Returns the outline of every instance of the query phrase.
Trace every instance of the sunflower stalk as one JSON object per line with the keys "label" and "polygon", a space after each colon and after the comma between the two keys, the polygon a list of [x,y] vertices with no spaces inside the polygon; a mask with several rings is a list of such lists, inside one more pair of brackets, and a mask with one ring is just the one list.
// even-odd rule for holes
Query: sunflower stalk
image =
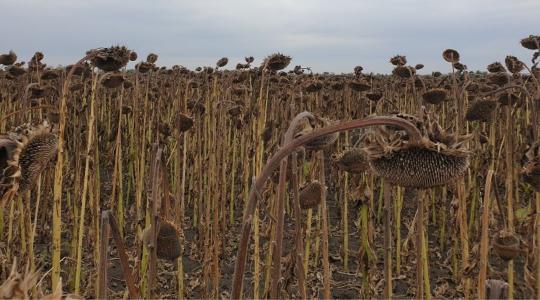
{"label": "sunflower stalk", "polygon": [[329,257],[329,245],[328,241],[329,233],[329,226],[328,221],[326,199],[325,170],[324,155],[323,150],[319,151],[320,166],[319,180],[323,186],[321,199],[321,203],[320,208],[322,212],[321,219],[322,217],[322,253],[323,275],[323,295],[324,299],[331,299],[331,282],[332,278],[330,270]]}
{"label": "sunflower stalk", "polygon": [[479,266],[480,268],[478,280],[478,286],[477,295],[479,299],[486,299],[486,291],[487,269],[488,262],[489,232],[489,221],[491,210],[490,211],[491,199],[491,191],[492,179],[494,171],[490,169],[487,174],[484,192],[483,206],[482,217],[481,219],[482,223],[482,227],[480,247],[480,255]]}
{"label": "sunflower stalk", "polygon": [[[392,125],[402,127],[408,131],[412,139],[418,141],[421,139],[421,134],[415,126],[406,120],[396,118],[382,117],[373,117],[368,119],[355,120],[338,124],[328,126],[324,128],[317,129],[307,134],[293,140],[289,143],[284,145],[278,152],[271,157],[257,178],[251,191],[245,209],[242,226],[241,235],[235,267],[231,297],[236,299],[240,297],[245,267],[249,237],[252,225],[253,215],[255,211],[257,200],[256,196],[263,187],[266,180],[281,163],[281,161],[294,151],[297,147],[301,146],[322,136],[337,132],[375,125]],[[285,176],[282,171],[279,176]]]}
{"label": "sunflower stalk", "polygon": [[391,209],[392,191],[392,187],[389,182],[385,182],[384,187],[384,278],[385,282],[384,293],[384,299],[392,299],[392,245],[391,222]]}
{"label": "sunflower stalk", "polygon": [[85,153],[85,164],[82,193],[81,198],[81,204],[79,220],[79,224],[76,261],[75,284],[75,292],[77,295],[80,291],[81,272],[82,260],[82,250],[84,230],[87,196],[89,181],[91,150],[93,146],[93,142],[94,132],[93,133],[95,118],[95,94],[97,81],[97,77],[94,76],[92,83],[92,92],[90,95],[89,106],[90,114],[87,126],[88,130],[87,137],[87,145]]}
{"label": "sunflower stalk", "polygon": [[[61,248],[61,241],[62,223],[61,218],[62,196],[63,169],[64,167],[64,136],[67,114],[67,98],[69,83],[72,76],[75,70],[73,66],[68,74],[63,85],[62,91],[59,103],[59,114],[58,137],[57,152],[58,154],[55,168],[53,198],[53,208],[52,212],[53,216],[52,221],[52,237],[53,241],[52,246],[52,269],[51,280],[52,290],[59,284],[61,268],[60,264]],[[86,60],[92,58],[95,53],[91,52],[89,54],[77,62],[74,66],[81,66]]]}

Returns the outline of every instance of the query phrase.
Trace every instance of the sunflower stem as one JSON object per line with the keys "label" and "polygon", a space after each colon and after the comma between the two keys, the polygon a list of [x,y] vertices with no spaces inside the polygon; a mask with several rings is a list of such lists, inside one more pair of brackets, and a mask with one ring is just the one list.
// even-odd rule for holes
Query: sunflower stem
{"label": "sunflower stem", "polygon": [[[322,136],[337,132],[369,126],[380,125],[392,125],[402,127],[408,131],[411,138],[415,141],[420,141],[421,135],[416,126],[405,120],[391,117],[372,117],[367,119],[355,120],[333,125],[320,129],[316,129],[309,133],[293,140],[285,145],[275,154],[270,159],[264,167],[254,183],[249,195],[248,201],[245,208],[238,252],[235,269],[231,297],[235,299],[239,298],[241,293],[247,254],[247,250],[249,243],[249,238],[253,220],[253,214],[255,210],[257,202],[257,195],[262,188],[266,180],[281,163],[281,161],[294,151],[297,147],[301,146]],[[282,211],[277,211],[278,223],[281,218]],[[285,176],[284,172],[280,172],[280,176]],[[279,267],[273,266],[277,269]]]}

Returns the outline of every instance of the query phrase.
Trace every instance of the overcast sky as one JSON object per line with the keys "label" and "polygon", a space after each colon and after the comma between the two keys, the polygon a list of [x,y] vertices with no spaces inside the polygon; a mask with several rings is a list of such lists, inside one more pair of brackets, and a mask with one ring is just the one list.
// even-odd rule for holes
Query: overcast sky
{"label": "overcast sky", "polygon": [[448,71],[448,66],[441,58],[442,51],[447,48],[459,50],[463,62],[471,69],[485,69],[486,65],[494,61],[503,61],[506,55],[513,54],[528,62],[532,52],[521,47],[518,40],[532,34],[540,34],[540,0],[451,0],[447,1],[425,0],[374,0],[370,1],[352,0],[332,1],[304,0],[271,0],[265,1],[243,0],[187,1],[145,0],[80,0],[0,0],[0,26],[2,33],[0,40],[0,54],[13,49],[22,60],[27,60],[38,50],[45,53],[45,63],[52,65],[73,63],[89,49],[119,44],[135,50],[141,59],[151,52],[159,54],[158,65],[180,64],[192,68],[201,65],[214,65],[217,59],[224,56],[230,58],[229,67],[233,67],[246,56],[255,56],[257,65],[267,55],[278,51],[294,57],[291,65],[311,66],[314,71],[350,72],[355,65],[362,65],[367,72],[390,72],[389,58],[397,54],[405,55],[410,64],[423,63],[426,67],[424,72],[435,70]]}

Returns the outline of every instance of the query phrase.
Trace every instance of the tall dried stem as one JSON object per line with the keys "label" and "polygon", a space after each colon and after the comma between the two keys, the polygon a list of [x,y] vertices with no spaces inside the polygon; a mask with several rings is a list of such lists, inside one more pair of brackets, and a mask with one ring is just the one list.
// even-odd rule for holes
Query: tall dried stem
{"label": "tall dried stem", "polygon": [[491,191],[492,179],[494,171],[490,169],[487,174],[484,192],[483,204],[482,221],[482,228],[480,246],[480,251],[479,268],[480,268],[478,280],[478,288],[477,293],[479,299],[486,299],[486,287],[487,273],[489,238],[489,226],[491,198]]}
{"label": "tall dried stem", "polygon": [[[250,231],[252,226],[253,216],[257,202],[257,196],[262,189],[267,179],[282,161],[285,158],[298,147],[303,145],[319,137],[337,132],[370,126],[381,125],[391,125],[403,127],[408,132],[412,139],[417,141],[421,139],[421,134],[415,126],[406,120],[392,117],[373,117],[371,118],[351,121],[333,125],[312,131],[312,132],[295,139],[282,147],[280,151],[273,155],[262,170],[261,174],[257,178],[249,194],[248,201],[246,205],[243,220],[240,241],[235,268],[231,297],[234,299],[239,299],[241,293],[249,240]],[[282,176],[283,172],[279,175]]]}

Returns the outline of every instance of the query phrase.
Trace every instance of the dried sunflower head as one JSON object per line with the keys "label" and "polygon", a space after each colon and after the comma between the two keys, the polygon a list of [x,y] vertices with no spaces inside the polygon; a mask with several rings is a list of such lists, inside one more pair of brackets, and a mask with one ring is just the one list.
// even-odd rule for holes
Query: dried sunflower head
{"label": "dried sunflower head", "polygon": [[349,85],[352,90],[358,92],[362,92],[367,91],[371,89],[371,85],[366,81],[361,79],[359,80],[353,80],[349,82]]}
{"label": "dried sunflower head", "polygon": [[96,67],[103,71],[108,72],[117,71],[123,67],[126,66],[129,61],[131,51],[123,46],[115,46],[108,48],[102,48],[95,50],[91,50],[90,52],[95,54],[91,59],[92,64]]}
{"label": "dried sunflower head", "polygon": [[442,54],[444,60],[451,63],[458,63],[460,59],[460,55],[459,55],[458,51],[457,51],[453,49],[446,49]]}
{"label": "dried sunflower head", "polygon": [[122,108],[122,114],[127,115],[131,115],[133,111],[133,110],[132,106],[128,105],[123,105]]}
{"label": "dried sunflower head", "polygon": [[237,63],[236,68],[236,70],[240,70],[247,69],[250,67],[250,64],[247,64]]}
{"label": "dried sunflower head", "polygon": [[403,78],[409,78],[413,76],[416,72],[416,69],[412,68],[413,67],[398,65],[400,66],[398,66],[394,68],[392,73],[397,76]]}
{"label": "dried sunflower head", "polygon": [[158,131],[165,137],[169,137],[171,135],[171,131],[170,127],[167,123],[161,122],[158,125]]}
{"label": "dried sunflower head", "polygon": [[470,139],[470,136],[459,136],[448,133],[440,127],[436,120],[431,120],[427,114],[423,119],[411,117],[407,115],[396,115],[396,117],[408,119],[416,119],[416,125],[423,137],[420,141],[412,140],[401,130],[388,126],[378,128],[368,135],[365,142],[365,148],[371,168],[377,174],[393,184],[405,187],[420,188],[429,188],[446,184],[464,175],[469,164],[469,152],[464,146],[466,140]]}
{"label": "dried sunflower head", "polygon": [[157,254],[158,258],[170,260],[174,260],[180,256],[182,247],[180,242],[180,232],[175,224],[166,220],[162,220],[159,225],[159,230],[157,236]]}
{"label": "dried sunflower head", "polygon": [[513,73],[514,74],[521,72],[525,67],[524,63],[520,61],[517,57],[508,55],[510,56],[506,56],[505,60],[505,64],[509,72]]}
{"label": "dried sunflower head", "polygon": [[261,135],[262,139],[264,143],[267,143],[272,137],[273,131],[274,133],[275,124],[273,120],[269,120],[266,124],[264,129]]}
{"label": "dried sunflower head", "polygon": [[435,88],[429,90],[422,95],[424,102],[431,104],[439,104],[445,101],[447,96],[447,91],[444,89],[439,88]]}
{"label": "dried sunflower head", "polygon": [[123,73],[117,72],[111,72],[103,75],[101,79],[101,84],[105,87],[110,89],[119,87],[124,83],[125,79],[125,77]]}
{"label": "dried sunflower head", "polygon": [[177,128],[180,132],[185,132],[189,130],[194,124],[194,122],[192,118],[185,114],[181,113],[177,116],[176,120],[176,124]]}
{"label": "dried sunflower head", "polygon": [[381,99],[382,99],[383,95],[382,92],[380,92],[376,91],[378,92],[366,93],[366,98],[370,100],[370,101],[377,102]]}
{"label": "dried sunflower head", "polygon": [[305,92],[308,93],[314,93],[320,91],[323,87],[323,83],[319,80],[315,80],[308,82],[308,83],[305,88]]}
{"label": "dried sunflower head", "polygon": [[322,194],[324,187],[320,182],[315,180],[311,182],[301,189],[299,196],[300,207],[303,209],[309,209],[317,207],[321,203],[322,199]]}
{"label": "dried sunflower head", "polygon": [[367,158],[367,154],[364,149],[358,148],[353,148],[343,152],[336,157],[334,161],[338,169],[353,174],[360,174],[366,172],[369,168],[369,163]]}
{"label": "dried sunflower head", "polygon": [[133,82],[128,80],[124,80],[123,85],[123,86],[125,89],[129,89],[133,87],[134,86]]}
{"label": "dried sunflower head", "polygon": [[54,91],[55,89],[51,86],[42,86],[37,83],[31,83],[26,86],[26,94],[29,98],[36,99],[42,98],[51,95]]}
{"label": "dried sunflower head", "polygon": [[149,71],[154,69],[155,67],[156,66],[152,63],[146,62],[139,62],[135,67],[136,70],[141,73],[146,73]]}
{"label": "dried sunflower head", "polygon": [[42,52],[38,51],[36,52],[35,53],[31,59],[31,61],[39,62],[43,60],[44,58],[44,54]]}
{"label": "dried sunflower head", "polygon": [[216,67],[221,68],[219,67],[224,67],[228,62],[228,58],[226,57],[224,57],[220,59],[216,62]]}
{"label": "dried sunflower head", "polygon": [[41,75],[41,79],[44,80],[51,80],[56,79],[60,76],[58,71],[56,70],[50,70],[51,69],[44,71],[45,72]]}
{"label": "dried sunflower head", "polygon": [[530,36],[521,40],[520,42],[523,47],[532,50],[536,50],[540,49],[540,36],[532,35],[530,35]]}
{"label": "dried sunflower head", "polygon": [[28,71],[22,67],[15,65],[13,65],[7,68],[7,70],[8,74],[14,77],[18,77],[25,74]]}
{"label": "dried sunflower head", "polygon": [[0,55],[0,64],[3,65],[8,66],[14,64],[17,59],[17,55],[12,51],[8,52],[10,53]]}
{"label": "dried sunflower head", "polygon": [[471,103],[468,108],[465,116],[465,120],[470,121],[491,122],[493,119],[495,111],[497,107],[497,102],[492,100],[486,99],[480,99],[482,100],[477,100]]}
{"label": "dried sunflower head", "polygon": [[499,72],[495,73],[492,73],[488,75],[488,81],[493,84],[500,86],[502,86],[508,83],[509,83],[510,79],[509,75],[505,72]]}
{"label": "dried sunflower head", "polygon": [[289,64],[291,60],[291,57],[289,56],[284,55],[280,53],[276,53],[269,56],[264,60],[261,69],[266,69],[272,71],[278,71],[286,68]]}
{"label": "dried sunflower head", "polygon": [[151,53],[149,54],[148,55],[146,61],[147,63],[154,64],[157,62],[158,56],[157,54]]}
{"label": "dried sunflower head", "polygon": [[480,86],[480,84],[475,82],[472,82],[465,86],[465,90],[471,94],[472,95],[473,95],[479,92]]}
{"label": "dried sunflower head", "polygon": [[331,88],[336,91],[338,91],[343,90],[344,86],[345,86],[343,82],[341,81],[335,81],[331,83]]}
{"label": "dried sunflower head", "polygon": [[492,73],[505,72],[506,72],[506,70],[503,65],[499,62],[496,62],[489,64],[487,67],[488,72]]}
{"label": "dried sunflower head", "polygon": [[498,233],[493,241],[493,248],[494,252],[498,254],[503,260],[511,260],[515,258],[523,252],[521,248],[519,239],[516,234],[505,230],[503,230]]}
{"label": "dried sunflower head", "polygon": [[405,56],[397,55],[390,59],[390,63],[395,66],[404,66],[407,62],[407,60]]}
{"label": "dried sunflower head", "polygon": [[56,156],[57,144],[57,136],[51,132],[51,129],[45,124],[38,127],[30,129],[30,132],[21,136],[18,147],[14,152],[13,157],[10,162],[10,165],[19,167],[20,173],[20,177],[18,181],[18,190],[22,192],[26,191],[32,188],[40,174],[41,174],[50,161]]}
{"label": "dried sunflower head", "polygon": [[227,109],[228,114],[232,116],[233,117],[239,116],[242,112],[243,110],[243,106],[241,105],[233,105],[233,106]]}
{"label": "dried sunflower head", "polygon": [[143,232],[142,240],[145,247],[150,248],[156,247],[156,251],[157,257],[162,259],[173,260],[180,256],[182,248],[180,242],[180,233],[176,226],[172,222],[163,220],[160,219],[157,224],[158,226],[158,230],[156,233],[156,244],[154,244],[151,238],[153,227],[151,226],[147,227]]}
{"label": "dried sunflower head", "polygon": [[463,71],[467,69],[467,66],[459,62],[455,62],[457,63],[453,63],[452,65],[455,69],[459,71]]}

